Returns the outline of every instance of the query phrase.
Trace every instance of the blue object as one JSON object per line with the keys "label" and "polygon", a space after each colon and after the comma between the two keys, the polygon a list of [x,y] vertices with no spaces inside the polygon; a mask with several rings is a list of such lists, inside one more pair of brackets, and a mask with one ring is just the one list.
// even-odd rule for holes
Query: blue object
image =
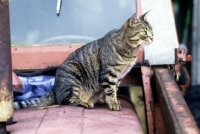
{"label": "blue object", "polygon": [[49,91],[51,90],[54,85],[55,79],[55,77],[53,76],[48,76],[43,75],[39,76],[29,77],[24,77],[18,76],[21,81],[22,81],[23,85],[23,90],[19,91],[14,91],[14,101],[30,100],[33,99],[37,98],[44,95]]}

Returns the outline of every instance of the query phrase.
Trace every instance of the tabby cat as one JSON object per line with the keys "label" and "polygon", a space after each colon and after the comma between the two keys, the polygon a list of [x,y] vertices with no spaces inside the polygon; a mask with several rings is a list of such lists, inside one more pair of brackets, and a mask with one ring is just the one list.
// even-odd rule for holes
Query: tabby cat
{"label": "tabby cat", "polygon": [[117,91],[121,80],[130,70],[134,66],[137,56],[137,52],[140,47],[153,41],[153,32],[151,27],[147,20],[147,12],[139,17],[135,14],[118,30],[113,30],[108,33],[102,38],[87,44],[78,49],[74,52],[66,59],[62,65],[58,67],[55,78],[55,84],[52,90],[45,95],[37,99],[28,101],[15,102],[14,105],[15,109],[19,109],[23,108],[39,106],[49,106],[55,104],[61,104],[80,105],[86,108],[93,108],[96,102],[103,102],[103,98],[105,94],[105,100],[109,107],[109,109],[117,111],[121,109],[120,103],[117,99]]}

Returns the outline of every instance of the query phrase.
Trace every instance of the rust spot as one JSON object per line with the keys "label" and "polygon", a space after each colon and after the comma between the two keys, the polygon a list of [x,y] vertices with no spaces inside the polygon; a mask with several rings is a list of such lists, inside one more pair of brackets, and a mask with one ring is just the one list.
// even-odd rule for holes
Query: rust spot
{"label": "rust spot", "polygon": [[0,3],[3,5],[8,5],[8,0],[0,0]]}
{"label": "rust spot", "polygon": [[179,62],[182,62],[183,60],[183,58],[179,58]]}
{"label": "rust spot", "polygon": [[1,80],[0,87],[0,100],[9,101],[12,99],[12,93],[8,88],[7,90],[6,82],[4,79],[2,82]]}
{"label": "rust spot", "polygon": [[187,55],[186,57],[186,61],[192,61],[192,55]]}
{"label": "rust spot", "polygon": [[182,49],[180,49],[178,51],[180,55],[182,53]]}
{"label": "rust spot", "polygon": [[0,59],[0,103],[2,100],[7,101],[11,101],[12,97],[12,79],[11,72],[12,68],[11,65],[11,61],[10,44],[10,34],[9,17],[9,7],[8,5],[9,1],[7,0],[0,0],[0,15],[1,13],[0,22]]}

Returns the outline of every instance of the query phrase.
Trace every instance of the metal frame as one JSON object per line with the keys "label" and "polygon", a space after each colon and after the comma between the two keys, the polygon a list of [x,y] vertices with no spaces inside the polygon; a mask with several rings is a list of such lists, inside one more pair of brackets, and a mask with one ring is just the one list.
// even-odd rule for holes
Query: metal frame
{"label": "metal frame", "polygon": [[10,35],[9,16],[9,4],[8,0],[0,0],[0,112],[0,133],[6,133],[6,121],[12,120],[13,116],[13,111],[14,113],[13,106],[13,102],[12,83],[12,67],[11,60],[10,41]]}
{"label": "metal frame", "polygon": [[162,115],[163,115],[163,120],[166,132],[166,133],[175,134],[188,134],[190,133],[197,134],[200,132],[198,127],[197,126],[189,109],[188,108],[186,103],[175,80],[174,81],[174,76],[171,70],[164,68],[156,68],[155,70],[154,68],[156,87],[156,92],[160,106]]}

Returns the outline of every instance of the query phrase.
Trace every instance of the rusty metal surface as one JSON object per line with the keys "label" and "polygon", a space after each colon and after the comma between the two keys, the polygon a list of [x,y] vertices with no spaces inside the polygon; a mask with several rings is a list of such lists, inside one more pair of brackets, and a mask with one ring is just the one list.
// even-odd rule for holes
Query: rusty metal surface
{"label": "rusty metal surface", "polygon": [[155,117],[154,104],[153,93],[152,91],[150,79],[151,75],[151,71],[149,67],[142,66],[141,68],[142,76],[143,83],[144,93],[145,100],[146,112],[147,120],[148,134],[154,134],[155,132]]}
{"label": "rusty metal surface", "polygon": [[163,116],[164,124],[165,125],[167,134],[199,134],[200,132],[191,114],[190,110],[189,110],[185,101],[181,94],[180,90],[177,84],[174,79],[174,77],[171,71],[167,69],[155,69],[154,71],[155,75],[156,87],[156,91],[158,98],[159,103],[161,108],[161,112]]}
{"label": "rusty metal surface", "polygon": [[10,36],[9,17],[9,9],[8,0],[0,0],[0,112],[0,122],[4,122],[13,117],[13,105],[12,86],[11,61],[10,41]]}
{"label": "rusty metal surface", "polygon": [[163,120],[163,116],[161,112],[160,105],[158,102],[155,102],[154,106],[155,108],[155,124],[156,132],[155,130],[156,134],[167,134],[165,128]]}
{"label": "rusty metal surface", "polygon": [[186,55],[186,50],[185,49],[177,48],[175,50],[175,57],[176,63],[179,62],[183,62],[192,61],[192,56],[190,55]]}
{"label": "rusty metal surface", "polygon": [[143,66],[141,67],[143,82],[144,93],[145,99],[146,111],[148,127],[148,134],[166,134],[165,127],[164,128],[163,118],[161,112],[160,105],[157,100],[155,92],[154,93],[155,88],[154,81],[153,82],[152,77],[153,73],[150,67]]}

